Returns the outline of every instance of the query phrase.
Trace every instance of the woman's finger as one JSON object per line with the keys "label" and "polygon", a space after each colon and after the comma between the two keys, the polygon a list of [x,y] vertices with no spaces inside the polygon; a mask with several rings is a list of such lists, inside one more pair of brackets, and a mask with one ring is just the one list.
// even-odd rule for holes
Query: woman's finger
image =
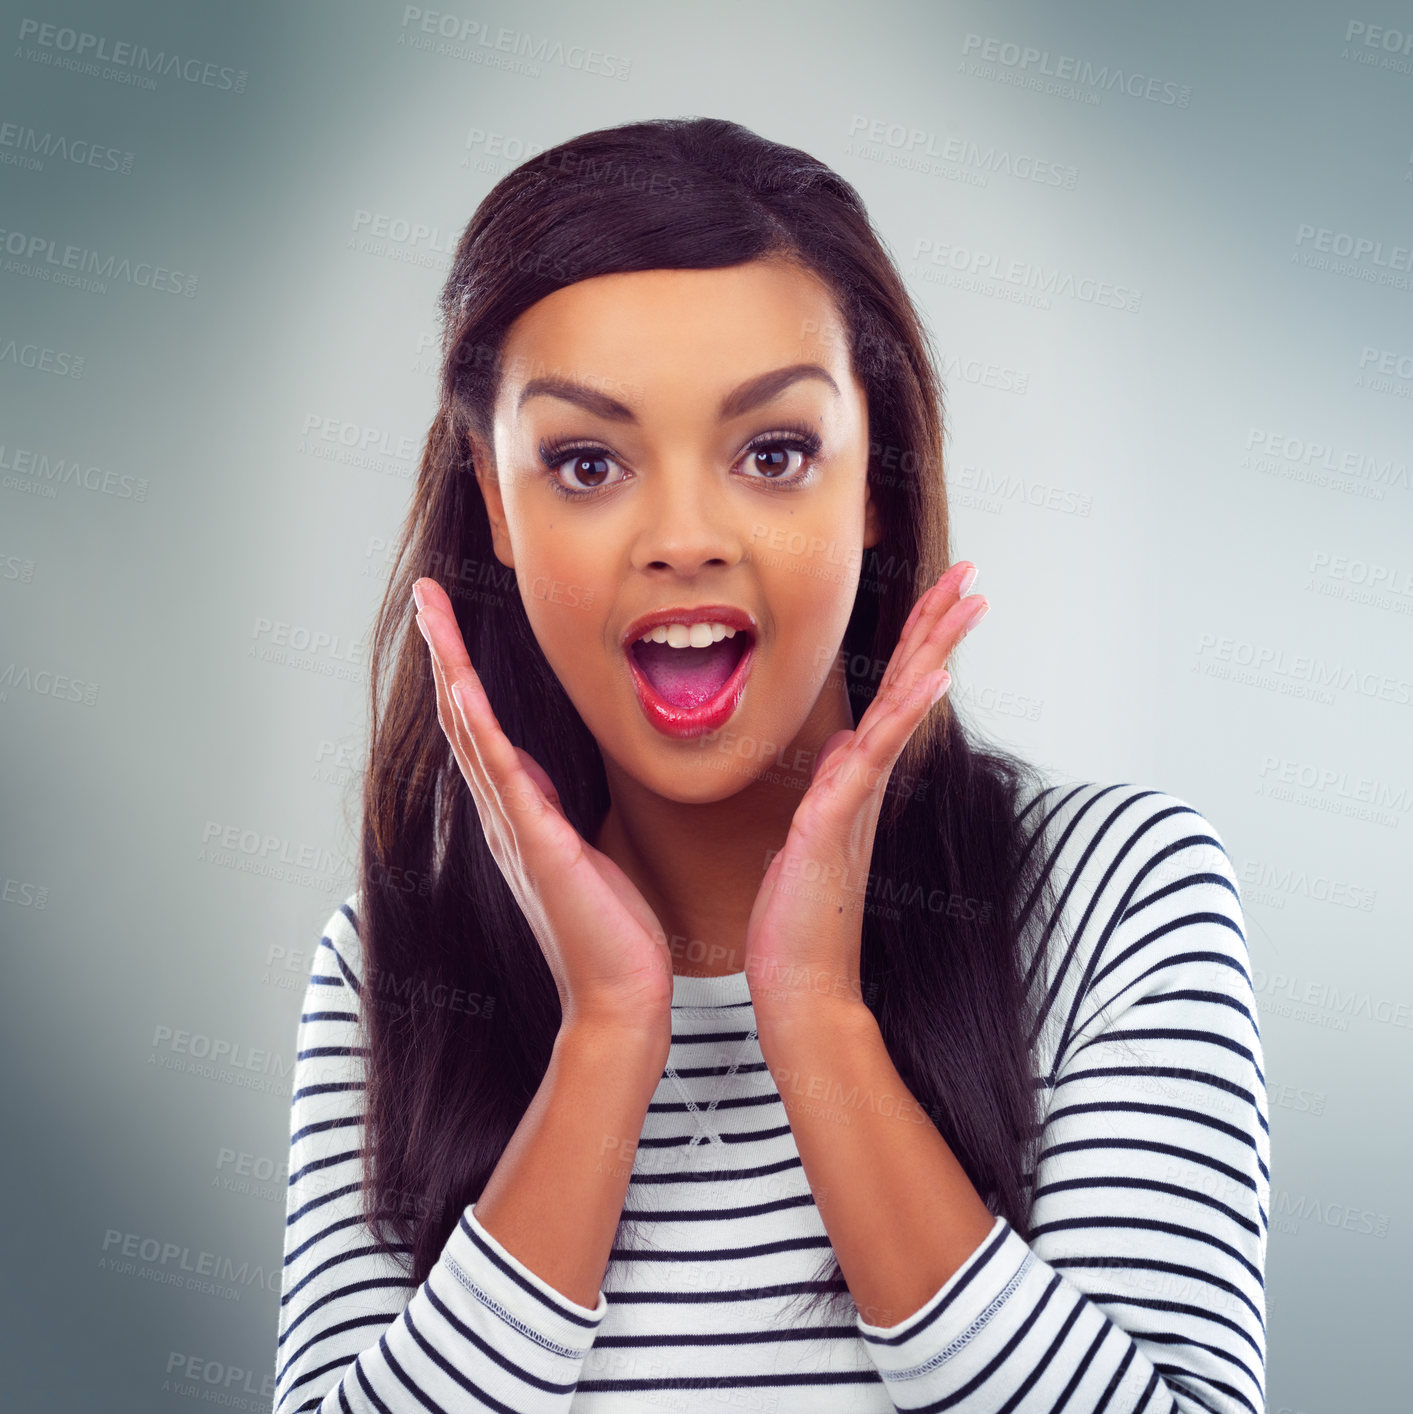
{"label": "woman's finger", "polygon": [[471,793],[484,828],[490,836],[499,827],[508,829],[508,823],[501,818],[502,813],[490,800],[491,793],[489,781],[471,743],[471,736],[464,719],[464,713],[452,696],[445,672],[431,643],[425,624],[419,614],[418,627],[428,639],[429,654],[437,698],[438,720],[451,746],[454,756]]}
{"label": "woman's finger", "polygon": [[899,644],[905,643],[913,625],[928,603],[937,595],[944,580],[958,568],[954,565],[940,575],[937,580],[920,594],[911,609],[908,617],[899,634]]}
{"label": "woman's finger", "polygon": [[[473,677],[479,686],[479,677],[470,661],[450,599],[434,580],[421,580],[417,582],[422,591],[423,605],[417,617],[434,657],[442,672],[444,685],[448,691],[448,700],[455,704],[450,695],[450,689],[454,682],[463,677]],[[483,773],[487,765],[478,751],[477,759]],[[467,746],[475,747],[474,735],[468,735]],[[463,721],[463,731],[468,725]]]}
{"label": "woman's finger", "polygon": [[975,566],[966,561],[960,561],[950,567],[918,601],[899,639],[879,690],[887,688],[907,666],[918,646],[925,638],[930,624],[935,623],[938,613],[944,614],[961,601],[963,584],[969,587],[975,578]]}
{"label": "woman's finger", "polygon": [[550,808],[548,800],[534,779],[527,773],[516,748],[504,734],[479,679],[474,673],[453,673],[449,676],[452,693],[496,799],[511,826],[517,814],[533,820]]}
{"label": "woman's finger", "polygon": [[[882,699],[879,716],[869,729],[899,710],[909,710],[918,700],[919,686],[923,679],[945,667],[953,651],[985,607],[985,601],[968,599],[953,602],[948,608],[938,609],[920,633],[919,640],[886,689],[881,690],[878,697]],[[860,736],[865,737],[870,733],[861,729]]]}
{"label": "woman's finger", "polygon": [[[855,749],[869,749],[876,761],[886,758],[895,740],[898,753],[931,706],[937,673],[945,667],[957,645],[990,607],[981,595],[953,600],[948,608],[946,596],[940,597],[915,630],[916,642],[885,679],[885,683],[866,712],[856,732]],[[878,742],[871,741],[875,733],[891,722],[895,726]]]}
{"label": "woman's finger", "polygon": [[[511,824],[502,792],[498,790],[469,713],[453,689],[458,681],[476,677],[447,596],[433,580],[418,581],[423,588],[424,607],[417,615],[418,624],[428,643],[437,685],[439,716],[473,796],[484,829],[493,847],[505,845],[511,837]],[[496,732],[500,728],[490,713]]]}
{"label": "woman's finger", "polygon": [[[473,681],[477,689],[481,688],[479,677],[470,661],[450,600],[437,585],[435,596],[424,589],[425,606],[417,616],[431,649],[456,720],[459,724],[467,750],[473,753],[486,789],[491,783],[489,764],[481,748],[482,744],[473,730],[464,710],[451,690],[457,682]],[[486,711],[497,732],[501,729],[487,701]],[[435,581],[421,581],[425,585]]]}
{"label": "woman's finger", "polygon": [[898,685],[890,702],[874,718],[865,737],[862,723],[826,760],[810,786],[820,802],[818,807],[835,820],[852,821],[875,800],[881,800],[892,770],[905,745],[932,705],[936,673],[944,674],[942,686],[950,686],[950,676],[935,668],[932,674],[920,672],[909,675],[905,685]]}
{"label": "woman's finger", "polygon": [[925,643],[937,624],[949,611],[947,593],[939,587],[935,587],[918,602],[920,612],[896,647],[880,684],[855,729],[860,740],[867,735],[880,716],[890,711],[894,703],[899,700],[900,683],[919,650]]}
{"label": "woman's finger", "polygon": [[[878,709],[867,723],[861,721],[856,735],[858,747],[869,751],[876,762],[893,759],[888,755],[895,741],[898,753],[931,706],[936,677],[945,667],[957,645],[979,615],[969,600],[964,600],[937,614],[892,682],[876,696],[869,710]],[[875,742],[877,733],[884,734]]]}
{"label": "woman's finger", "polygon": [[517,746],[515,750],[523,768],[539,788],[553,807],[563,816],[564,810],[559,794],[547,772],[528,752]]}
{"label": "woman's finger", "polygon": [[515,748],[502,729],[468,655],[448,597],[438,584],[431,593],[424,586],[436,581],[423,582],[425,603],[421,613],[462,725],[465,739],[480,765],[488,795],[493,796],[509,828],[513,813],[535,819],[551,806],[535,780],[526,771]]}

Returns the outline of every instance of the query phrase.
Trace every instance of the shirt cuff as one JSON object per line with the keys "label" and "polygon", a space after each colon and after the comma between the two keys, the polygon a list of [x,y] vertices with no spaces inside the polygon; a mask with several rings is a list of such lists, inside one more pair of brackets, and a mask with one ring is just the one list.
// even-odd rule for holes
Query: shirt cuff
{"label": "shirt cuff", "polygon": [[929,1374],[963,1350],[980,1333],[1018,1288],[1036,1259],[1030,1249],[1004,1217],[998,1216],[985,1239],[924,1306],[893,1326],[875,1326],[856,1316],[856,1326],[876,1367],[887,1382],[904,1381]]}
{"label": "shirt cuff", "polygon": [[528,1268],[483,1227],[472,1206],[468,1205],[443,1249],[442,1263],[456,1284],[448,1283],[447,1299],[471,1324],[480,1325],[487,1310],[539,1349],[577,1363],[584,1360],[609,1306],[602,1290],[593,1309],[572,1301]]}

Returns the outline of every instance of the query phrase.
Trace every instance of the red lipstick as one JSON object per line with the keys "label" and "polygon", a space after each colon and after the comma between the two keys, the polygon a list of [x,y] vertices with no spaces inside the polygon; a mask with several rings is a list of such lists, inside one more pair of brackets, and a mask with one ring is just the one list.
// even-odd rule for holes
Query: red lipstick
{"label": "red lipstick", "polygon": [[[634,620],[623,633],[622,644],[639,703],[650,724],[662,734],[678,739],[691,739],[724,726],[740,703],[753,663],[757,630],[755,620],[748,612],[724,603],[663,608]],[[691,669],[686,658],[679,665],[671,655],[705,653],[703,649],[671,648],[659,644],[639,645],[638,640],[658,624],[686,624],[716,622],[735,629],[745,642],[731,670],[706,700],[692,702]],[[673,670],[667,676],[680,679],[666,690],[679,699],[672,702],[653,681],[654,672],[663,682],[662,663],[671,662],[672,670],[686,669],[686,682]],[[724,668],[723,658],[735,650],[718,648],[724,639],[707,646],[716,655],[716,673]],[[655,653],[659,655],[657,669],[649,658]]]}

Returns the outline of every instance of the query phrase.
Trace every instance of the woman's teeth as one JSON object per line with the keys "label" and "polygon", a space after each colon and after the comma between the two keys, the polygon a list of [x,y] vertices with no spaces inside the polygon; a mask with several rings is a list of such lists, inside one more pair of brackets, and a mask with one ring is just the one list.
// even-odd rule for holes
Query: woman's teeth
{"label": "woman's teeth", "polygon": [[660,624],[640,637],[639,642],[665,643],[674,648],[700,648],[729,637],[734,637],[737,630],[719,622],[700,622],[689,625],[680,623]]}
{"label": "woman's teeth", "polygon": [[[628,646],[639,701],[652,725],[672,736],[695,735],[713,725],[719,726],[734,712],[746,684],[740,670],[751,651],[752,633],[715,621],[660,623]],[[723,689],[736,677],[736,686],[728,693]]]}

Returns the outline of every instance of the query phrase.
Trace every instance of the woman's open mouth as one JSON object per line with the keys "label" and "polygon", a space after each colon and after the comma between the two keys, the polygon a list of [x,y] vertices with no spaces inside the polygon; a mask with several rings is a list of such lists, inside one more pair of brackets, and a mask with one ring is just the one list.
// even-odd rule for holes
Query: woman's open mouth
{"label": "woman's open mouth", "polygon": [[[652,726],[666,735],[687,739],[721,727],[730,717],[741,700],[754,655],[754,636],[749,628],[732,628],[698,619],[692,632],[683,623],[655,630],[664,641],[650,641],[641,637],[629,642],[626,653],[641,707]],[[713,637],[707,640],[708,624]],[[699,647],[688,641],[694,637]]]}

